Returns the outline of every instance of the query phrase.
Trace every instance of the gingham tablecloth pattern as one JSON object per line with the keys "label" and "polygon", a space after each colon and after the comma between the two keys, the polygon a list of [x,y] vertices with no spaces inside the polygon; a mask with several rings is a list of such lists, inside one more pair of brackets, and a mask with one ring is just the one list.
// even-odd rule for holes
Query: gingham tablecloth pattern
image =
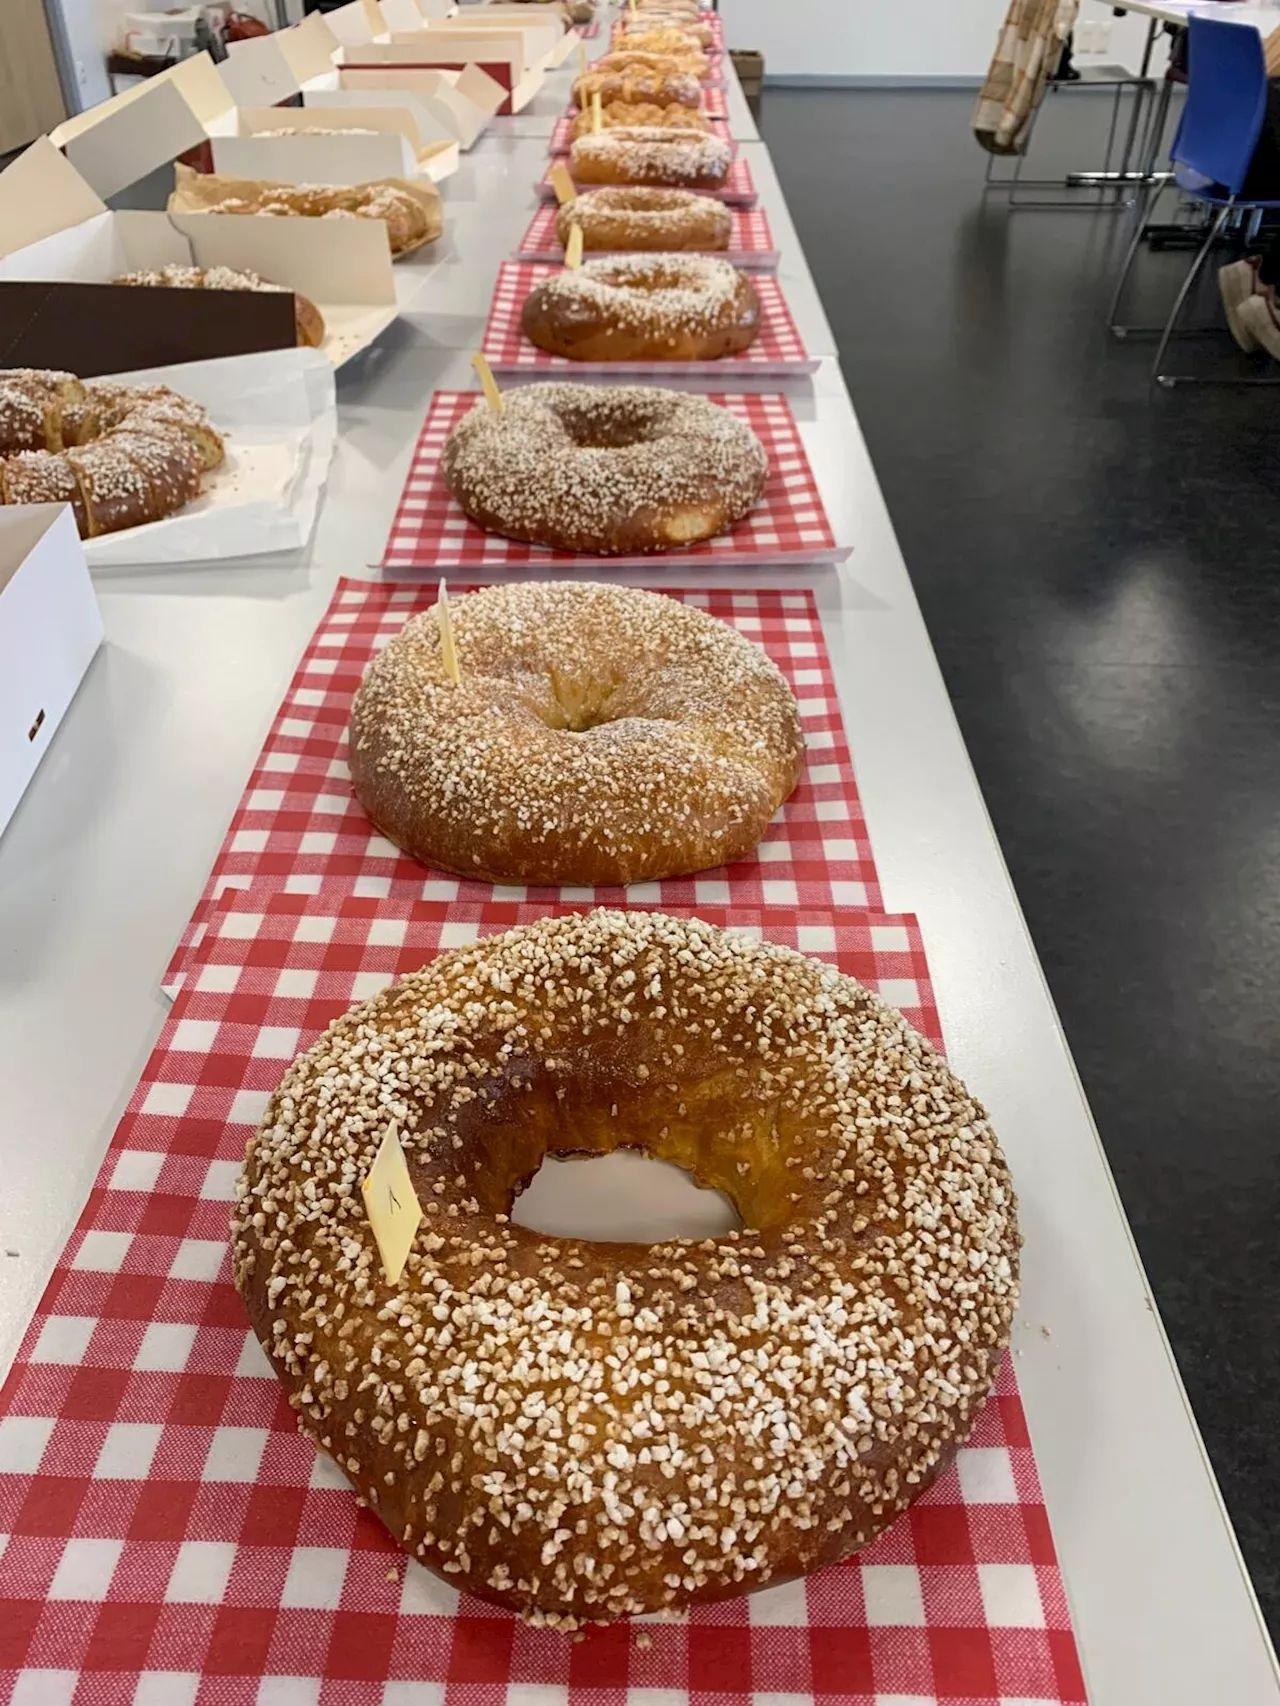
{"label": "gingham tablecloth pattern", "polygon": [[[475,906],[494,896],[493,887],[428,870],[377,834],[351,791],[345,751],[351,700],[373,655],[417,612],[435,603],[436,586],[342,580],[295,674],[234,816],[205,891],[166,974],[165,988],[174,987],[215,895],[258,882],[296,892],[344,891],[377,899],[398,894]],[[800,782],[751,856],[729,867],[624,889],[534,890],[540,898],[673,905],[723,904],[732,897],[751,905],[879,907],[879,887],[816,605],[810,591],[692,591],[661,587],[663,594],[696,605],[737,628],[767,652],[786,674],[798,698],[806,742],[806,765]],[[506,898],[525,898],[525,889],[503,888]]]}
{"label": "gingham tablecloth pattern", "polygon": [[[548,151],[553,156],[564,156],[569,153],[572,140],[573,117],[563,116],[557,120],[550,137]],[[736,154],[737,144],[729,133],[727,121],[720,119],[711,119],[709,125],[710,131],[729,143]]]}
{"label": "gingham tablecloth pattern", "polygon": [[[758,208],[730,210],[731,234],[728,249],[718,252],[722,258],[737,266],[754,271],[775,271],[779,265],[780,255],[774,243],[766,211]],[[522,263],[539,262],[562,266],[564,252],[556,234],[557,206],[543,203],[538,207],[513,259]]]}
{"label": "gingham tablecloth pattern", "polygon": [[598,18],[587,24],[575,26],[580,37],[585,40],[596,39],[601,31],[601,25]]}
{"label": "gingham tablecloth pattern", "polygon": [[[4,1706],[580,1706],[1005,1706],[1085,1700],[1066,1602],[1010,1363],[955,1467],[871,1549],[815,1577],[694,1612],[683,1622],[592,1631],[578,1644],[464,1596],[404,1558],[330,1465],[299,1433],[230,1282],[226,1222],[245,1143],[289,1060],[342,1011],[435,953],[549,909],[491,901],[467,918],[449,904],[273,894],[259,903],[235,895],[221,910],[116,1132],[96,1183],[0,1395],[0,1702]],[[937,1035],[936,1011],[914,919],[801,911],[779,917],[747,906],[698,911],[838,962]]]}
{"label": "gingham tablecloth pattern", "polygon": [[575,361],[540,350],[522,334],[521,315],[525,299],[537,283],[564,270],[552,265],[529,265],[508,260],[500,266],[481,347],[494,374],[557,378],[611,377],[644,375],[677,383],[682,376],[739,378],[796,377],[816,370],[819,363],[809,357],[776,276],[758,274],[752,279],[760,302],[760,331],[755,341],[742,353],[708,361],[631,361],[597,362]]}
{"label": "gingham tablecloth pattern", "polygon": [[[701,190],[696,192],[723,201],[727,204],[748,207],[754,207],[758,199],[753,177],[747,160],[740,153],[732,162],[725,185],[717,190]],[[536,186],[538,194],[545,200],[555,200],[556,192],[550,179],[549,168]]]}
{"label": "gingham tablecloth pattern", "polygon": [[[728,119],[727,97],[724,88],[718,85],[713,87],[704,86],[702,91],[701,110],[707,117],[715,119]],[[566,110],[565,116],[571,119],[581,110],[572,102]]]}
{"label": "gingham tablecloth pattern", "polygon": [[489,533],[468,519],[448,489],[440,464],[445,442],[460,418],[482,403],[475,393],[437,392],[432,397],[387,542],[383,568],[507,568],[521,566],[540,572],[566,566],[603,571],[631,565],[659,570],[699,565],[806,564],[842,561],[850,552],[837,547],[788,401],[779,394],[712,394],[709,399],[743,417],[765,445],[771,467],[762,505],[729,533],[693,548],[647,556],[603,557],[548,550]]}

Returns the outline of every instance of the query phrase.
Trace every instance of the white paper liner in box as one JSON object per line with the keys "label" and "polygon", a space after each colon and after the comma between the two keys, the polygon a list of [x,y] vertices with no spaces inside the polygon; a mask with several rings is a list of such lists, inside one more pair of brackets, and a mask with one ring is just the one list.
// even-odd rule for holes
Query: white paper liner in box
{"label": "white paper liner in box", "polygon": [[298,221],[296,230],[283,230],[284,222],[230,214],[213,220],[198,215],[106,210],[0,259],[0,279],[108,283],[128,272],[158,270],[167,265],[217,267],[248,272],[306,295],[319,309],[326,325],[322,351],[337,368],[369,346],[397,315],[396,289],[385,241],[379,242],[368,221],[341,231],[325,220]]}
{"label": "white paper liner in box", "polygon": [[330,363],[319,351],[298,348],[114,375],[124,383],[162,383],[203,405],[227,442],[227,465],[205,478],[203,495],[177,514],[158,522],[84,541],[91,569],[152,564],[180,565],[273,553],[302,547],[311,534],[337,437],[334,372]]}

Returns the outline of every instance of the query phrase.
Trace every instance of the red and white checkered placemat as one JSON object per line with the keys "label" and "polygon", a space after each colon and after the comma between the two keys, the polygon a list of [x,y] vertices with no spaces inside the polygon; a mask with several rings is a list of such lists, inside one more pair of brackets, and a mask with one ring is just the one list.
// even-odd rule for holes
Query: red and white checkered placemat
{"label": "red and white checkered placemat", "polygon": [[549,265],[532,265],[510,261],[500,266],[481,347],[494,374],[551,378],[578,379],[593,375],[613,378],[641,375],[673,383],[690,376],[732,379],[798,377],[815,371],[820,364],[808,355],[777,278],[766,273],[752,276],[760,305],[760,332],[745,352],[708,361],[631,361],[597,362],[576,361],[541,350],[523,335],[521,320],[524,302],[535,285],[563,269]]}
{"label": "red and white checkered placemat", "polygon": [[[772,271],[777,269],[780,258],[765,211],[759,207],[751,209],[731,209],[730,214],[732,228],[728,249],[716,252],[730,263],[748,270]],[[564,251],[556,235],[557,207],[543,202],[537,209],[513,259],[525,263],[563,264]]]}
{"label": "red and white checkered placemat", "polygon": [[[728,113],[726,92],[721,86],[709,87],[704,86],[702,91],[701,110],[705,116],[715,119],[727,119]],[[571,119],[577,116],[579,108],[572,102],[563,115]]]}
{"label": "red and white checkered placemat", "polygon": [[730,532],[696,547],[641,556],[594,556],[545,549],[489,533],[468,519],[448,489],[441,466],[444,443],[457,423],[479,403],[475,393],[434,392],[416,447],[383,558],[384,569],[524,568],[549,572],[558,567],[607,570],[627,566],[662,568],[695,565],[807,564],[843,561],[850,549],[837,547],[788,401],[779,394],[711,394],[708,399],[743,417],[765,446],[771,471],[762,505]]}
{"label": "red and white checkered placemat", "polygon": [[[569,153],[572,140],[573,117],[564,116],[557,120],[550,137],[548,152],[554,156],[563,156]],[[736,154],[737,144],[729,135],[727,121],[720,119],[710,119],[709,124],[710,131],[729,144]]]}
{"label": "red and white checkered placemat", "polygon": [[596,39],[601,31],[601,25],[598,18],[587,24],[575,26],[580,37],[585,40]]}
{"label": "red and white checkered placemat", "polygon": [[[732,162],[723,188],[702,190],[696,192],[722,201],[731,206],[754,207],[758,197],[750,167],[745,157],[739,154]],[[547,172],[535,187],[541,199],[556,200],[556,191],[550,179],[548,166]]]}
{"label": "red and white checkered placemat", "polygon": [[[429,870],[379,836],[353,795],[345,756],[351,700],[373,655],[417,612],[434,604],[436,586],[341,580],[297,670],[246,787],[197,909],[165,976],[165,988],[174,987],[216,895],[257,882],[299,893],[340,892],[383,898],[396,894],[476,905],[494,896],[492,886]],[[879,907],[879,887],[816,605],[810,591],[691,591],[661,588],[662,592],[729,622],[773,657],[797,693],[806,744],[806,765],[799,784],[751,855],[729,867],[622,889],[535,889],[542,898],[700,906],[740,899],[748,905]],[[497,891],[508,898],[525,898],[524,887]]]}
{"label": "red and white checkered placemat", "polygon": [[[441,904],[277,895],[223,909],[118,1127],[94,1188],[0,1393],[0,1699],[4,1706],[642,1706],[1026,1706],[1031,1701],[1083,1703],[1084,1692],[1054,1548],[1010,1361],[956,1465],[871,1549],[812,1578],[692,1612],[686,1621],[591,1630],[577,1643],[458,1593],[402,1554],[329,1463],[300,1434],[230,1281],[226,1223],[245,1143],[291,1058],[348,1006],[447,948],[549,910],[494,902],[469,916]],[[699,912],[838,962],[937,1037],[937,1015],[914,920],[814,912],[780,917],[737,906]]]}

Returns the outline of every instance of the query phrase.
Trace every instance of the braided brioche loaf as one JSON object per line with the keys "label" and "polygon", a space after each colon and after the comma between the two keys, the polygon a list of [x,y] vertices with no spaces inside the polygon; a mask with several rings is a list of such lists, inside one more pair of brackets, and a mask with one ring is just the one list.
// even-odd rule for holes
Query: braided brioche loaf
{"label": "braided brioche loaf", "polygon": [[203,474],[221,465],[225,455],[223,442],[201,406],[163,386],[127,386],[111,380],[82,381],[70,373],[42,370],[0,370],[0,504],[69,503],[83,538],[162,520],[200,495]]}

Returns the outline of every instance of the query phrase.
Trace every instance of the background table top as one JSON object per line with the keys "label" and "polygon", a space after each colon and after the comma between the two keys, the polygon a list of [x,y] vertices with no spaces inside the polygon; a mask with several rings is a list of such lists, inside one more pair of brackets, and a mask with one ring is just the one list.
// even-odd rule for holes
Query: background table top
{"label": "background table top", "polygon": [[[1019,1184],[1026,1243],[1017,1368],[1094,1706],[1201,1706],[1211,1700],[1247,1706],[1280,1699],[1272,1656],[1068,1052],[962,744],[807,268],[763,144],[743,143],[783,258],[779,277],[820,371],[788,391],[838,539],[855,550],[842,570],[698,573],[698,584],[812,585],[819,603],[888,908],[919,915],[953,1062],[991,1109]],[[339,380],[341,438],[316,534],[306,552],[203,568],[101,573],[97,581],[108,640],[0,848],[0,1081],[5,1087],[8,1171],[1,1209],[0,1372],[6,1368],[165,1014],[157,981],[196,899],[275,708],[338,575],[363,573],[379,558],[421,420],[434,388],[467,389],[494,278],[528,223],[551,124],[567,98],[568,68],[506,132],[485,137],[446,186],[446,237],[398,269],[404,314]],[[661,564],[622,579],[660,585]]]}
{"label": "background table top", "polygon": [[1266,36],[1280,26],[1280,4],[1262,4],[1255,0],[1244,0],[1240,4],[1220,3],[1216,0],[1126,0],[1124,10],[1165,21],[1184,24],[1192,14],[1220,18],[1226,21],[1251,24]]}

